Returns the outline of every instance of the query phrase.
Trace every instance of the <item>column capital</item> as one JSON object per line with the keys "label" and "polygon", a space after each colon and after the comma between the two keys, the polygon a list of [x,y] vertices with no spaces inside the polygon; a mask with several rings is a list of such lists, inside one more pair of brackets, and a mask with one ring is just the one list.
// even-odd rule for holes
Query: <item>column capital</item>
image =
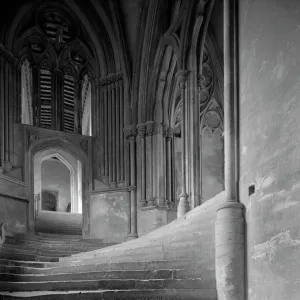
{"label": "column capital", "polygon": [[173,139],[172,138],[174,132],[173,128],[170,127],[166,125],[164,125],[163,131],[164,129],[164,133],[163,133],[167,140]]}
{"label": "column capital", "polygon": [[138,136],[141,138],[145,138],[147,130],[146,129],[146,124],[140,123],[141,124],[137,124],[137,127],[136,125]]}
{"label": "column capital", "polygon": [[135,186],[129,186],[128,189],[129,192],[134,191],[138,190],[137,189],[137,187]]}
{"label": "column capital", "polygon": [[153,121],[148,121],[145,123],[146,127],[146,136],[150,136],[154,135],[155,129],[155,122]]}
{"label": "column capital", "polygon": [[155,121],[154,130],[154,134],[162,134],[163,136],[164,132],[164,125],[162,123],[156,122]]}
{"label": "column capital", "polygon": [[186,70],[179,70],[176,74],[175,76],[180,89],[181,90],[186,88],[186,82],[188,75],[190,71]]}
{"label": "column capital", "polygon": [[128,125],[124,127],[123,131],[126,139],[133,140],[136,138],[137,134],[137,130],[135,125]]}

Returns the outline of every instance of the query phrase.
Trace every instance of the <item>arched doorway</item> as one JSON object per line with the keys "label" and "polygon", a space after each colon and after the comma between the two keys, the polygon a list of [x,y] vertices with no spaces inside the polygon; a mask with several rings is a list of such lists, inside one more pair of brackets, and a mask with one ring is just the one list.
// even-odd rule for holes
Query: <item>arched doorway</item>
{"label": "arched doorway", "polygon": [[35,224],[35,230],[44,232],[72,234],[81,234],[82,229],[82,171],[81,162],[73,155],[69,152],[60,148],[55,147],[36,152],[33,156],[34,174]]}
{"label": "arched doorway", "polygon": [[[88,149],[89,139],[85,138],[73,143],[62,137],[43,137],[44,132],[38,130],[34,133],[26,134],[31,137],[31,142],[28,150],[27,171],[30,189],[29,200],[30,198],[29,215],[29,229],[38,232],[43,232],[74,235],[83,235],[83,237],[88,238],[90,225],[89,220],[90,211],[89,206],[89,188],[88,179],[90,175],[89,166],[85,149]],[[67,183],[69,187],[69,194],[63,195],[64,191],[59,187]],[[43,181],[43,175],[52,177],[50,181]],[[48,203],[48,210],[43,203],[43,195]],[[55,175],[58,172],[62,174]],[[56,183],[55,180],[61,180]],[[31,131],[31,128],[26,129]],[[41,134],[39,138],[36,137]]]}

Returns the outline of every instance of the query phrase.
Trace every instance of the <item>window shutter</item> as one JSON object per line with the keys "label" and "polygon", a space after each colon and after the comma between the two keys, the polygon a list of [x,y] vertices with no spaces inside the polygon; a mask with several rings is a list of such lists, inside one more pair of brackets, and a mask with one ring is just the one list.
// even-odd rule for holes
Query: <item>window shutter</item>
{"label": "window shutter", "polygon": [[46,128],[51,128],[52,122],[52,97],[51,86],[52,88],[51,79],[51,74],[49,70],[45,69],[41,69],[40,72],[40,95],[41,99],[40,116],[40,126]]}
{"label": "window shutter", "polygon": [[72,76],[66,75],[64,78],[64,102],[63,107],[64,131],[67,132],[74,132],[74,115],[75,107],[74,103],[75,99],[74,90],[74,79]]}

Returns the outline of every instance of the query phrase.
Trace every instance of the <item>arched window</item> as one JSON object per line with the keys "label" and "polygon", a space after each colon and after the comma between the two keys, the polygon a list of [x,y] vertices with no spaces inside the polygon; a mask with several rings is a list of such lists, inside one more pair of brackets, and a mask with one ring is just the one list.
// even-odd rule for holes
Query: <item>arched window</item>
{"label": "arched window", "polygon": [[92,135],[91,116],[91,83],[89,78],[87,74],[84,77],[82,85],[82,134],[91,136]]}
{"label": "arched window", "polygon": [[33,121],[32,102],[32,73],[29,61],[25,59],[21,67],[21,99],[22,111],[21,122],[24,124],[33,125]]}

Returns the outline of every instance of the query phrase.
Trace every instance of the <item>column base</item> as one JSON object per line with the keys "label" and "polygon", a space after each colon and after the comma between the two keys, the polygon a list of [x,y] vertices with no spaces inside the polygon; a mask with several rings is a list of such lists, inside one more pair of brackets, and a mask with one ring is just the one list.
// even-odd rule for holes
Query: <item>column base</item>
{"label": "column base", "polygon": [[127,241],[135,239],[139,238],[137,237],[139,236],[135,233],[130,233],[127,237]]}
{"label": "column base", "polygon": [[152,207],[155,207],[156,205],[155,199],[153,198],[149,198],[148,200],[147,198],[148,206]]}
{"label": "column base", "polygon": [[244,282],[245,270],[245,237],[244,232],[245,222],[243,213],[244,207],[243,205],[237,202],[225,202],[217,211],[217,219],[215,225],[216,272],[216,278],[218,298],[220,300],[244,300],[245,298]]}
{"label": "column base", "polygon": [[145,199],[141,199],[140,202],[140,207],[146,207],[147,205],[147,200]]}
{"label": "column base", "polygon": [[180,197],[177,208],[177,218],[179,218],[186,214],[190,209],[190,205],[188,199],[188,195],[186,193],[182,193],[180,196]]}

